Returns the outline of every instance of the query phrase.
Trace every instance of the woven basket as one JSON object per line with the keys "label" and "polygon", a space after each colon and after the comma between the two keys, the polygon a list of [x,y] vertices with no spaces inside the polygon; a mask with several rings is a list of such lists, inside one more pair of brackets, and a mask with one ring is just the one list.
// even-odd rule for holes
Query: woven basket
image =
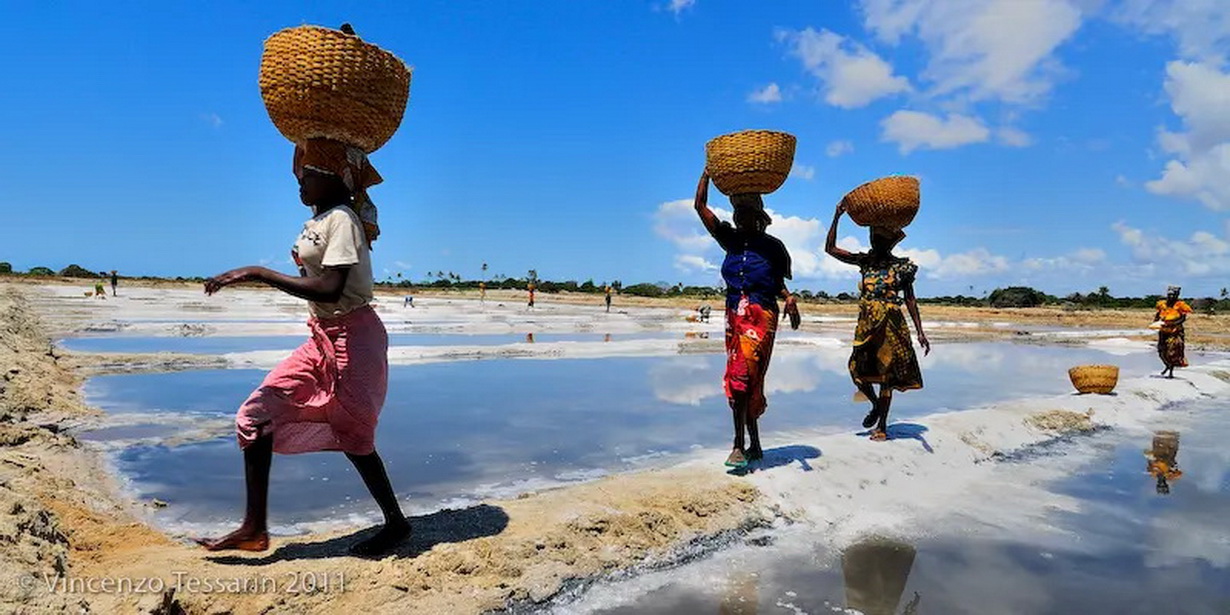
{"label": "woven basket", "polygon": [[1083,394],[1087,393],[1108,394],[1112,392],[1117,384],[1119,373],[1119,367],[1110,365],[1086,365],[1070,368],[1069,373],[1070,380],[1078,392]]}
{"label": "woven basket", "polygon": [[314,26],[301,26],[277,32],[266,40],[261,60],[259,79],[261,94],[270,117],[280,132],[293,142],[301,143],[311,138],[323,137],[351,144],[369,153],[379,148],[391,138],[400,125],[408,99],[411,76],[410,68],[392,54],[358,38],[338,30]]}
{"label": "woven basket", "polygon": [[917,178],[906,176],[889,176],[866,183],[856,188],[843,197],[843,202],[850,217],[856,224],[867,227],[881,227],[901,229],[909,225],[918,213],[920,205],[920,195],[919,182]]}
{"label": "woven basket", "polygon": [[793,135],[781,132],[758,130],[750,130],[719,136],[706,143],[707,172],[718,189],[726,195],[750,193],[765,194],[773,192],[783,184],[791,170],[797,141]]}

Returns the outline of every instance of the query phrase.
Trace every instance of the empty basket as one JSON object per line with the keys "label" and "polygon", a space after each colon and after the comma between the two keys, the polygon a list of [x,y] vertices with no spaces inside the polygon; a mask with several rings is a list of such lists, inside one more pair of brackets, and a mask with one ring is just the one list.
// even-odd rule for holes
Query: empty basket
{"label": "empty basket", "polygon": [[1069,373],[1070,380],[1077,391],[1083,394],[1087,393],[1108,394],[1112,392],[1116,386],[1119,374],[1119,367],[1111,365],[1086,365],[1070,368]]}
{"label": "empty basket", "polygon": [[783,184],[791,170],[797,141],[793,135],[781,132],[761,130],[750,130],[719,136],[706,143],[707,172],[718,189],[726,195],[750,193],[765,194],[773,192]]}
{"label": "empty basket", "polygon": [[399,127],[408,101],[411,71],[405,64],[391,53],[340,30],[314,26],[301,26],[277,32],[266,40],[261,60],[259,79],[261,94],[270,117],[280,132],[294,143],[321,137],[340,141],[359,147],[370,154],[389,140]]}
{"label": "empty basket", "polygon": [[904,228],[912,222],[920,208],[920,194],[919,181],[916,177],[902,176],[889,176],[863,184],[850,192],[842,199],[850,218],[857,224],[866,227]]}

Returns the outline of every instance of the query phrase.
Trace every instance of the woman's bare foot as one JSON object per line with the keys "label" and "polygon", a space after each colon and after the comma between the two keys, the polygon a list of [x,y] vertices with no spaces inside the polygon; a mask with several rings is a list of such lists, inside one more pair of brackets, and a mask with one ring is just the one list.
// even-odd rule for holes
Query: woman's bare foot
{"label": "woman's bare foot", "polygon": [[870,439],[873,441],[885,441],[888,439],[887,434],[885,430],[877,429],[871,433]]}
{"label": "woman's bare foot", "polygon": [[267,531],[256,531],[241,527],[235,531],[220,538],[215,539],[197,538],[193,540],[210,551],[236,550],[247,551],[266,551],[269,547],[269,537]]}
{"label": "woman's bare foot", "polygon": [[404,519],[399,522],[384,525],[375,535],[350,547],[350,554],[361,557],[371,557],[383,555],[406,540],[411,534],[411,527],[409,522]]}

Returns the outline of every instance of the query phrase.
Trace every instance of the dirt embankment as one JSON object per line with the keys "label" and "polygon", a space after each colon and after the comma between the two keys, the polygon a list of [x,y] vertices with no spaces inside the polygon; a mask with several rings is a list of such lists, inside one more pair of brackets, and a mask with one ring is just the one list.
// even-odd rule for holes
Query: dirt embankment
{"label": "dirt embankment", "polygon": [[395,554],[377,562],[346,556],[347,547],[371,530],[275,539],[273,551],[261,554],[209,554],[185,541],[170,538],[139,521],[139,504],[125,501],[95,455],[80,446],[63,428],[96,413],[83,404],[73,363],[57,355],[18,287],[0,287],[0,363],[4,368],[0,405],[0,538],[0,612],[175,613],[238,613],[259,612],[478,613],[518,601],[544,599],[559,591],[565,583],[667,557],[689,542],[762,523],[772,514],[761,507],[756,489],[719,471],[685,468],[625,475],[456,510],[446,510],[413,519],[414,537]]}

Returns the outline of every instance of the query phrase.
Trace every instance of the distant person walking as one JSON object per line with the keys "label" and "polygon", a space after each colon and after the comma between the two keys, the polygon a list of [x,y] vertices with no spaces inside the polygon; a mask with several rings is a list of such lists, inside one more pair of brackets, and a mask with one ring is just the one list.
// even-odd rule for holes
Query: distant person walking
{"label": "distant person walking", "polygon": [[613,291],[612,286],[608,285],[605,288],[605,310],[608,314],[610,311],[612,300],[612,293]]}
{"label": "distant person walking", "polygon": [[409,536],[410,526],[399,505],[374,442],[377,421],[386,397],[388,336],[382,322],[370,304],[374,296],[369,246],[378,234],[374,210],[365,189],[382,181],[361,150],[323,139],[313,139],[295,148],[293,171],[299,182],[301,201],[312,209],[313,217],[306,222],[292,250],[305,275],[290,276],[258,266],[233,269],[205,281],[205,292],[211,295],[230,285],[254,280],[308,301],[311,338],[275,367],[237,411],[236,422],[237,438],[244,457],[247,502],[244,520],[238,529],[220,538],[198,541],[208,549],[260,551],[268,548],[267,511],[270,468],[273,452],[288,454],[333,450],[345,452],[381,509],[386,523],[375,535],[353,546],[350,551],[362,557],[384,553]]}
{"label": "distant person walking", "polygon": [[112,292],[112,297],[117,296],[118,277],[116,269],[110,272],[110,281]]}
{"label": "distant person walking", "polygon": [[707,204],[709,177],[706,171],[701,177],[695,194],[694,207],[704,226],[726,253],[721,271],[726,284],[726,323],[725,346],[728,359],[722,385],[732,411],[735,435],[732,450],[724,464],[738,469],[763,456],[758,429],[758,420],[766,410],[765,380],[771,357],[780,312],[777,301],[780,296],[785,301],[784,312],[789,316],[792,328],[798,329],[800,318],[795,298],[786,288],[785,280],[791,278],[791,259],[782,241],[764,232],[771,221],[758,194],[733,195],[729,198],[734,210],[734,225],[718,219]]}
{"label": "distant person walking", "polygon": [[1156,307],[1155,321],[1160,321],[1157,347],[1160,358],[1165,366],[1160,375],[1172,379],[1175,367],[1189,367],[1185,355],[1185,324],[1187,316],[1193,311],[1189,305],[1180,299],[1181,287],[1169,285],[1166,298],[1157,302]]}
{"label": "distant person walking", "polygon": [[705,303],[698,307],[699,321],[705,323],[709,323],[712,309],[708,303]]}
{"label": "distant person walking", "polygon": [[[870,232],[871,251],[864,253],[852,253],[837,246],[837,228],[846,206],[838,204],[826,241],[826,252],[841,262],[858,266],[861,274],[859,313],[849,365],[850,374],[856,387],[873,404],[862,425],[872,429],[872,440],[887,440],[887,424],[893,392],[923,388],[923,381],[902,307],[906,307],[917,331],[918,342],[928,355],[931,347],[923,331],[913,286],[918,267],[908,259],[892,255],[892,249],[906,236],[902,230],[871,227]],[[879,385],[878,395],[872,385]]]}
{"label": "distant person walking", "polygon": [[528,292],[528,308],[533,308],[535,305],[535,286],[532,282],[529,283],[527,288]]}
{"label": "distant person walking", "polygon": [[479,286],[480,294],[480,304],[485,304],[486,287],[485,282],[480,282]]}

